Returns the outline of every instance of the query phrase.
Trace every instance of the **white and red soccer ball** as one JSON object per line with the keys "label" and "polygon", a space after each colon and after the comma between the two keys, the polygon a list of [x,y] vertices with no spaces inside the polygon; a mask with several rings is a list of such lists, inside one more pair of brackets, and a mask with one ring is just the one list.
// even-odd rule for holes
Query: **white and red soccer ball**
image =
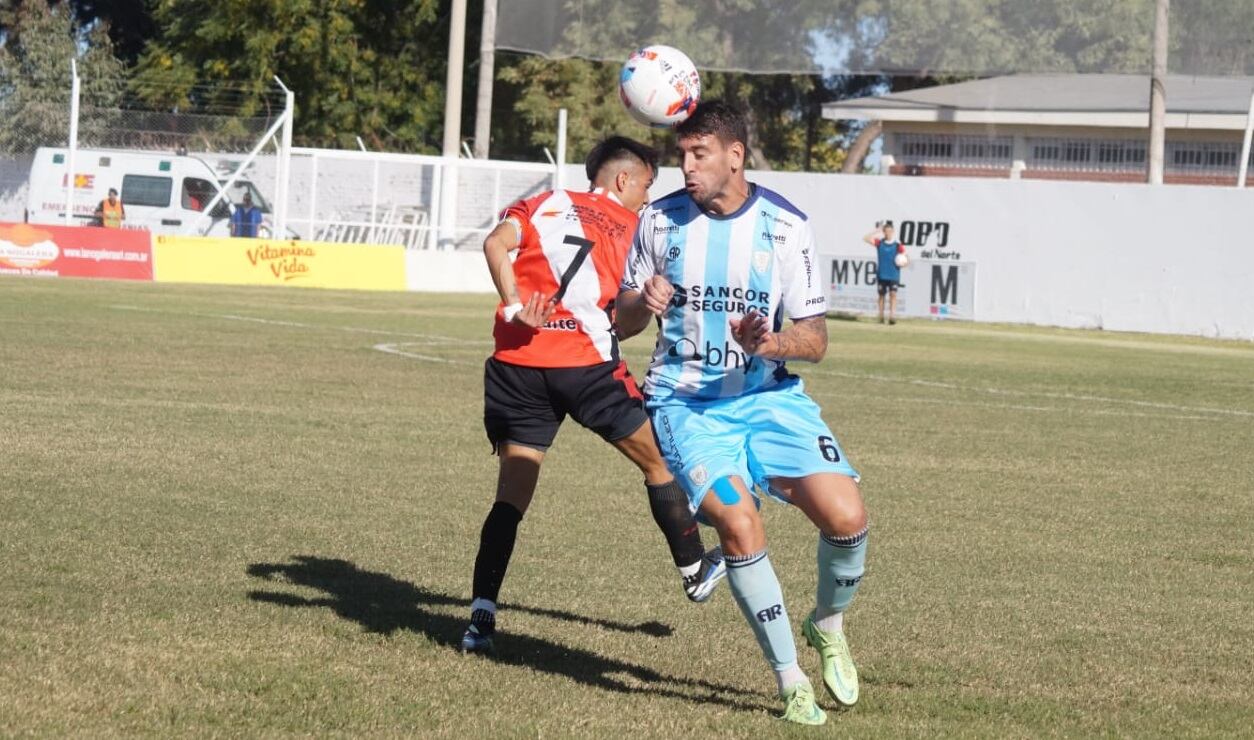
{"label": "white and red soccer ball", "polygon": [[696,108],[700,98],[701,84],[696,67],[682,51],[666,45],[651,45],[633,52],[625,63],[620,74],[619,89],[621,99],[628,112],[635,120],[653,127],[672,127],[686,120]]}

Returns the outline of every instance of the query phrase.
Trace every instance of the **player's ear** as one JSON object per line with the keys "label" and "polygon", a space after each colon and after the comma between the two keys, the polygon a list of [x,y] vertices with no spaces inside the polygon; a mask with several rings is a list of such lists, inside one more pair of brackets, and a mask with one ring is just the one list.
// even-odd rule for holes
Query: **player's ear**
{"label": "player's ear", "polygon": [[631,178],[631,176],[629,172],[625,170],[620,170],[615,177],[616,192],[622,193],[626,190]]}
{"label": "player's ear", "polygon": [[729,148],[729,152],[732,158],[732,167],[733,171],[740,171],[744,169],[745,163],[746,152],[744,144],[739,141],[734,141]]}

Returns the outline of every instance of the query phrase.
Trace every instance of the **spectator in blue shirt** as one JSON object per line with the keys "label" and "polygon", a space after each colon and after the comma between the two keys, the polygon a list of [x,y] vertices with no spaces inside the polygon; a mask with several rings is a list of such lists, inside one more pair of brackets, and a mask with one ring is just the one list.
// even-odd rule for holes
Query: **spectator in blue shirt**
{"label": "spectator in blue shirt", "polygon": [[877,229],[864,236],[864,241],[877,249],[877,283],[879,320],[881,324],[885,322],[885,296],[888,295],[889,310],[888,321],[890,325],[895,324],[895,315],[897,292],[900,282],[900,269],[895,261],[899,253],[905,254],[904,248],[894,237],[894,229],[892,221],[877,223]]}
{"label": "spectator in blue shirt", "polygon": [[257,237],[259,228],[262,222],[262,214],[260,209],[254,207],[252,203],[251,194],[246,192],[243,197],[242,204],[236,207],[231,217],[231,236],[236,237]]}

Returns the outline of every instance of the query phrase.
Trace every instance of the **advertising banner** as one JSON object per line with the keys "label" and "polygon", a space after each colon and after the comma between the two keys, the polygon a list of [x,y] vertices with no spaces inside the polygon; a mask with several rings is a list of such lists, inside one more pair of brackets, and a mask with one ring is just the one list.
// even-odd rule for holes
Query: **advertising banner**
{"label": "advertising banner", "polygon": [[0,222],[0,275],[12,275],[42,277],[71,277],[146,280],[153,280],[151,236],[149,231],[90,227],[72,227]]}
{"label": "advertising banner", "polygon": [[[975,320],[975,262],[915,258],[901,269],[901,280],[897,295],[897,316],[922,317]],[[871,254],[831,256],[828,260],[828,311],[874,315],[878,312],[878,294],[877,265],[873,250],[867,250]]]}
{"label": "advertising banner", "polygon": [[155,278],[160,282],[242,285],[268,285],[367,290],[404,291],[406,287],[404,248],[392,245],[370,245],[242,238],[224,238],[162,235],[154,238]]}

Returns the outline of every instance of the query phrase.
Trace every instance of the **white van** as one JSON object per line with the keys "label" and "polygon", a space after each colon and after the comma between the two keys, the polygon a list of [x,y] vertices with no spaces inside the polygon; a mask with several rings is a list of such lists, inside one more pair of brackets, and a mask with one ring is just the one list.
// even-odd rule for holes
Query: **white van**
{"label": "white van", "polygon": [[[264,217],[259,236],[271,236],[271,208],[252,182],[239,178],[209,215],[203,211],[227,180],[202,159],[190,155],[98,149],[78,149],[75,154],[74,194],[72,204],[74,224],[97,225],[95,210],[111,188],[116,189],[125,209],[123,228],[147,229],[156,234],[230,235],[230,214],[247,192]],[[26,218],[29,223],[60,225],[65,222],[68,149],[44,147],[37,150],[30,172]]]}

